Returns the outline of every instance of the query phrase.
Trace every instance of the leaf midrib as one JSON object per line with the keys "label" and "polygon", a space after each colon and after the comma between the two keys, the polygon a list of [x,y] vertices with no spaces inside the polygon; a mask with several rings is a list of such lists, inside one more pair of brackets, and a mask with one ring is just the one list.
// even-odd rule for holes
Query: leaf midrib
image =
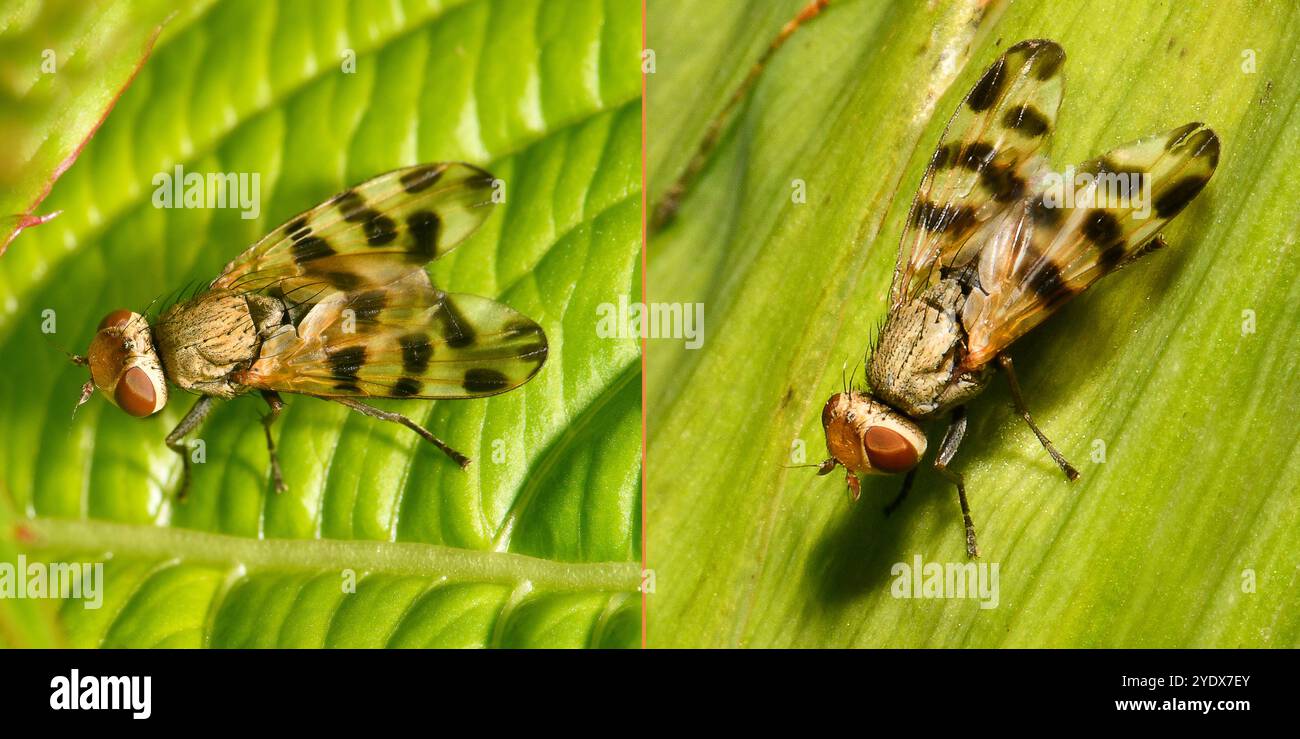
{"label": "leaf midrib", "polygon": [[106,521],[35,517],[22,523],[23,534],[30,539],[29,552],[102,552],[117,557],[214,565],[251,572],[270,570],[319,572],[349,569],[368,573],[438,578],[444,581],[517,585],[528,582],[535,588],[551,591],[634,592],[639,584],[639,564],[632,562],[571,563],[543,559],[515,553],[482,551],[414,542],[320,539],[258,539],[169,527],[115,523]]}

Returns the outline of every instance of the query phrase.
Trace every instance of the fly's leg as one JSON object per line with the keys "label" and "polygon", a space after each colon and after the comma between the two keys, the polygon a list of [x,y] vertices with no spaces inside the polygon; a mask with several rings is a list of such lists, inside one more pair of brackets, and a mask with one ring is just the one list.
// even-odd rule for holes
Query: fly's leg
{"label": "fly's leg", "polygon": [[469,465],[471,460],[439,439],[426,429],[403,415],[382,410],[348,397],[330,397],[325,399],[337,402],[365,415],[387,421],[401,424],[412,430],[442,451],[463,469]]}
{"label": "fly's leg", "polygon": [[964,407],[958,406],[954,411],[934,464],[936,470],[956,486],[963,518],[968,556],[974,558],[979,556],[975,532],[966,495],[963,476],[959,473],[949,469],[948,465],[958,449],[966,430],[967,422]]}
{"label": "fly's leg", "polygon": [[264,390],[260,392],[269,407],[268,413],[261,418],[264,428],[269,456],[272,477],[276,492],[281,493],[286,491],[288,487],[284,483],[272,435],[271,428],[284,406],[284,402],[276,391]]}
{"label": "fly's leg", "polygon": [[1024,401],[1010,355],[999,354],[997,360],[1000,366],[1006,373],[1016,410],[1030,427],[1042,445],[1070,481],[1076,480],[1079,476],[1078,471],[1064,458],[1034,422]]}
{"label": "fly's leg", "polygon": [[182,482],[177,497],[181,502],[186,498],[190,480],[190,457],[183,438],[196,428],[210,412],[213,406],[213,396],[202,396],[166,438],[166,445],[181,456],[183,464]]}
{"label": "fly's leg", "polygon": [[892,514],[907,496],[911,489],[917,468],[915,467],[908,471],[903,481],[901,488],[898,493],[892,501],[884,507],[884,513],[887,517]]}

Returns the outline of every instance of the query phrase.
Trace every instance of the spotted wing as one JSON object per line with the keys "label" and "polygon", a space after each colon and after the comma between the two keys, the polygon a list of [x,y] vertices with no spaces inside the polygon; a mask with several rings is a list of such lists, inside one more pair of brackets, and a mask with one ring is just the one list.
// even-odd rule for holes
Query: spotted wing
{"label": "spotted wing", "polygon": [[485,220],[492,208],[492,175],[480,169],[464,163],[434,163],[395,170],[363,182],[283,224],[231,262],[209,288],[266,293],[291,305],[308,306],[334,291],[346,292],[390,284],[441,256],[463,240]]}
{"label": "spotted wing", "polygon": [[1035,155],[1054,127],[1063,91],[1061,68],[1066,55],[1060,45],[1048,40],[1025,40],[1011,47],[986,70],[951,118],[922,179],[908,216],[891,289],[891,306],[897,306],[921,293],[950,270],[968,264],[981,246],[972,236],[985,224],[1033,189],[1033,181],[1047,166]]}
{"label": "spotted wing", "polygon": [[1080,166],[1074,183],[1057,180],[1058,185],[1021,202],[999,227],[992,229],[979,258],[978,289],[972,291],[962,312],[968,336],[967,367],[980,367],[1070,299],[1106,275],[1163,244],[1156,233],[1187,206],[1209,181],[1216,168],[1221,146],[1215,132],[1197,122],[1129,143]]}
{"label": "spotted wing", "polygon": [[313,306],[295,330],[289,325],[264,342],[259,359],[239,379],[251,387],[322,396],[461,398],[483,397],[505,392],[528,381],[542,366],[549,351],[545,334],[537,323],[499,302],[477,296],[446,293],[434,287],[421,269],[389,285],[347,293],[334,292]]}

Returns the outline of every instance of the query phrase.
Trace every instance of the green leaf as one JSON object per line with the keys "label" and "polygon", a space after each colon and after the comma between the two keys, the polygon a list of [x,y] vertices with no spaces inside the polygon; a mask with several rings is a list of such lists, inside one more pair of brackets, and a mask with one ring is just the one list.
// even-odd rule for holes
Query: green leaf
{"label": "green leaf", "polygon": [[[74,167],[58,182],[47,204],[65,215],[24,235],[0,264],[5,303],[0,328],[5,363],[0,370],[0,468],[31,553],[51,560],[106,561],[102,608],[90,609],[73,597],[60,607],[58,626],[74,646],[630,646],[639,643],[640,361],[638,342],[597,336],[597,307],[639,292],[640,194],[639,7],[631,2],[477,0],[391,4],[279,4],[248,1],[217,4],[168,34]],[[156,297],[212,279],[231,258],[271,228],[355,182],[399,166],[442,159],[474,161],[506,182],[506,201],[472,239],[430,269],[435,282],[449,289],[495,297],[540,322],[552,349],[542,373],[521,390],[479,401],[379,401],[408,415],[475,460],[465,472],[407,430],[315,399],[291,396],[276,428],[288,493],[272,491],[256,396],[221,403],[200,430],[207,460],[195,467],[189,499],[174,500],[181,464],[162,441],[192,402],[181,393],[157,418],[134,420],[97,397],[68,421],[85,369],[69,365],[58,349],[84,350],[101,316],[118,307],[141,309]],[[187,172],[260,173],[260,212],[249,220],[233,209],[160,209],[151,205],[154,176],[180,165]],[[58,323],[54,336],[41,335],[48,308]]]}
{"label": "green leaf", "polygon": [[[651,300],[705,303],[709,338],[698,352],[655,341],[648,352],[648,547],[659,586],[649,605],[651,646],[1297,646],[1300,642],[1295,552],[1300,548],[1300,395],[1294,392],[1300,271],[1296,245],[1300,152],[1297,10],[1288,3],[1141,4],[1105,2],[894,3],[838,2],[806,24],[773,56],[667,228],[649,238]],[[895,563],[965,563],[955,491],[926,465],[907,501],[889,518],[880,509],[897,492],[898,477],[864,480],[862,501],[850,503],[841,479],[786,465],[823,458],[820,407],[842,385],[842,367],[858,365],[883,312],[903,221],[920,176],[951,112],[985,67],[1012,43],[1036,36],[1060,41],[1067,53],[1065,99],[1048,153],[1059,168],[1127,141],[1198,119],[1212,125],[1224,141],[1219,170],[1203,195],[1164,232],[1172,247],[1108,279],[1014,346],[1028,404],[1046,433],[1083,472],[1068,484],[1015,413],[1001,378],[971,406],[971,427],[953,466],[965,475],[985,563],[1000,567],[997,607],[982,609],[977,599],[894,598]],[[757,24],[738,6],[657,2],[647,23],[659,70],[648,87],[652,204],[682,174],[726,96],[803,1],[765,3]],[[807,204],[792,202],[794,180],[806,182]],[[704,101],[691,112],[672,109],[683,96]]]}
{"label": "green leaf", "polygon": [[180,14],[165,2],[109,2],[91,5],[70,0],[51,0],[45,3],[23,0],[0,10],[0,59],[5,60],[0,75],[0,132],[7,143],[0,157],[0,256],[5,253],[20,215],[32,216],[56,179],[73,163],[87,140],[92,136],[149,55],[152,45],[170,18],[172,29],[182,28],[209,3],[193,3]]}

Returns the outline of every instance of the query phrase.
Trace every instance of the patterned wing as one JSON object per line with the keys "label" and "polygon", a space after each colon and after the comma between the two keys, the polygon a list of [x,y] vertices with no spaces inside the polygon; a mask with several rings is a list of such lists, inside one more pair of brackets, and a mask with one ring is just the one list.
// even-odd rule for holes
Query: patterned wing
{"label": "patterned wing", "polygon": [[503,304],[482,297],[444,293],[433,286],[422,269],[388,285],[349,293],[334,292],[313,306],[296,329],[288,325],[264,343],[259,359],[237,379],[245,384],[258,388],[321,396],[357,396],[411,398],[475,398],[503,393],[528,381],[540,370],[548,353],[546,335],[537,323]]}
{"label": "patterned wing", "polygon": [[1203,189],[1216,169],[1221,145],[1214,131],[1196,122],[1173,130],[1129,143],[1081,166],[1075,179],[1025,199],[990,235],[979,257],[978,280],[980,289],[972,291],[963,310],[963,322],[969,336],[965,367],[980,367],[1074,296],[1105,275],[1164,244],[1156,233]]}
{"label": "patterned wing", "polygon": [[234,259],[209,288],[261,292],[284,300],[291,305],[308,306],[335,290],[344,292],[390,284],[447,252],[474,231],[491,212],[493,176],[481,169],[462,163],[436,163],[395,170],[371,179],[290,220]]}
{"label": "patterned wing", "polygon": [[938,281],[947,270],[967,264],[979,249],[979,239],[971,239],[978,229],[1034,188],[1032,182],[1046,167],[1036,153],[1053,128],[1063,91],[1061,69],[1066,53],[1057,43],[1046,40],[1025,40],[1011,47],[987,69],[951,118],[924,175],[910,210],[891,289],[891,306],[896,307]]}

